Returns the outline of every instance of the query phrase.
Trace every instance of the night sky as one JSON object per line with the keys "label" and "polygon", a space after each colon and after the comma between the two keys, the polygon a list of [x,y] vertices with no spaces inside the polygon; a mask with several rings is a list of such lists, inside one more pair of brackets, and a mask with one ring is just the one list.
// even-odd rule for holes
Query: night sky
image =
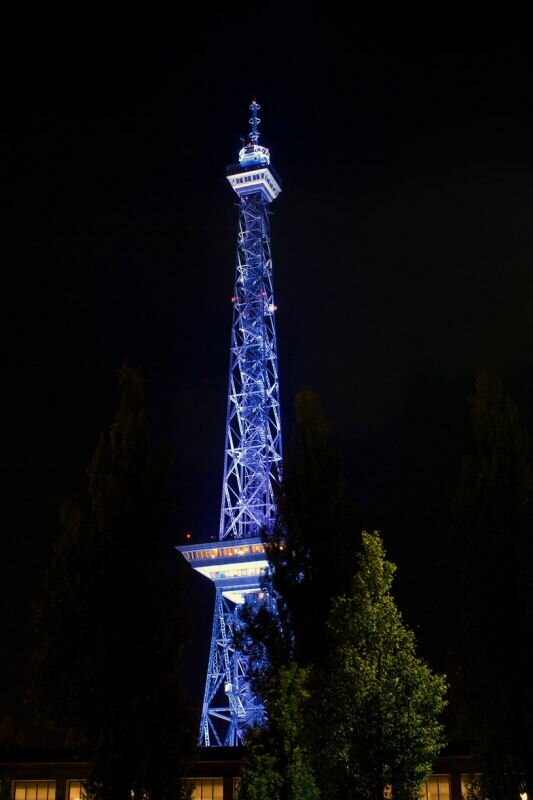
{"label": "night sky", "polygon": [[[0,715],[15,708],[17,677],[25,673],[30,611],[55,536],[60,502],[84,492],[86,466],[101,430],[108,428],[117,400],[115,370],[125,358],[142,368],[148,387],[150,420],[155,439],[169,439],[178,451],[172,481],[178,507],[171,526],[176,544],[188,530],[200,542],[217,533],[220,503],[237,211],[225,173],[248,131],[248,104],[255,95],[262,106],[261,143],[270,147],[273,163],[283,180],[283,192],[271,208],[283,425],[288,439],[294,394],[306,384],[319,392],[342,454],[349,487],[372,528],[379,527],[399,568],[398,589],[407,618],[423,638],[431,624],[431,605],[447,587],[439,555],[468,428],[467,399],[478,369],[497,370],[519,406],[523,422],[533,431],[533,67],[526,19],[425,6],[424,12],[354,6],[354,22],[325,12],[252,5],[212,12],[200,5],[184,16],[175,8],[125,7],[123,12],[91,6],[21,11],[9,20],[3,74],[8,209],[3,272],[3,386],[7,484],[3,531],[3,642],[11,656],[3,661]],[[187,595],[199,608],[195,647],[207,647],[202,631],[210,622],[210,589],[196,575]]]}

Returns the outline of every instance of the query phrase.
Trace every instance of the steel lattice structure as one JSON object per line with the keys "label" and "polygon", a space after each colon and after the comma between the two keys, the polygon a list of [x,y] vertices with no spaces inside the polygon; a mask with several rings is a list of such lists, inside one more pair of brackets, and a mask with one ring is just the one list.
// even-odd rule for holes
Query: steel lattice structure
{"label": "steel lattice structure", "polygon": [[237,279],[233,298],[234,306],[231,346],[231,355],[222,508],[219,539],[255,536],[271,523],[275,504],[273,489],[278,480],[281,457],[281,431],[279,411],[279,388],[276,347],[275,310],[267,201],[259,191],[241,195],[237,261]]}
{"label": "steel lattice structure", "polygon": [[234,636],[238,622],[238,614],[236,610],[240,604],[235,605],[226,599],[221,588],[217,587],[209,658],[201,721],[199,742],[201,746],[235,746],[243,744],[247,730],[254,725],[262,725],[264,718],[264,709],[261,702],[251,689],[248,677],[248,661],[234,646]]}
{"label": "steel lattice structure", "polygon": [[262,536],[272,528],[275,514],[275,491],[280,479],[282,453],[274,299],[268,206],[281,191],[279,181],[271,167],[269,150],[258,144],[259,105],[252,101],[249,142],[239,153],[239,164],[228,168],[228,181],[239,197],[239,219],[230,357],[230,366],[221,517],[218,539],[220,544],[186,545],[179,549],[194,568],[211,579],[216,587],[215,609],[200,729],[200,746],[233,746],[242,744],[249,727],[264,722],[264,708],[250,687],[248,662],[235,645],[235,634],[239,626],[239,609],[243,603],[265,602],[261,586],[268,567]]}

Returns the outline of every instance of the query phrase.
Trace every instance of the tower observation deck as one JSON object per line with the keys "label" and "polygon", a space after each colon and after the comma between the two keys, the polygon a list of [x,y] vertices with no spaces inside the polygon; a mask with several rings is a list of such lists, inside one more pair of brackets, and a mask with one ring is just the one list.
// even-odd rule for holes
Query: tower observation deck
{"label": "tower observation deck", "polygon": [[251,115],[249,141],[239,152],[239,163],[227,168],[227,179],[239,198],[239,214],[236,267],[230,351],[230,364],[221,512],[218,539],[205,544],[189,544],[178,548],[193,568],[214,582],[216,591],[213,625],[200,728],[199,744],[203,746],[235,746],[243,743],[248,728],[264,721],[264,708],[253,692],[249,680],[247,658],[236,648],[234,636],[239,626],[239,608],[242,604],[260,602],[261,586],[268,567],[263,538],[274,524],[276,487],[280,480],[282,454],[275,314],[268,205],[281,193],[280,182],[270,163],[270,152],[259,143],[259,104],[254,100],[250,106]]}

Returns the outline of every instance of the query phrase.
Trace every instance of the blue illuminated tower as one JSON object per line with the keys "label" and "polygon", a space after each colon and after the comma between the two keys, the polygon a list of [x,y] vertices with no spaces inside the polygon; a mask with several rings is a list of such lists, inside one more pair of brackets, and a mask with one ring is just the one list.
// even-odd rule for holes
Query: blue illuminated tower
{"label": "blue illuminated tower", "polygon": [[179,550],[195,569],[213,581],[216,588],[215,608],[199,738],[201,746],[235,746],[243,743],[247,728],[263,723],[265,709],[250,687],[247,659],[235,646],[234,635],[239,624],[239,607],[243,603],[256,603],[261,596],[262,577],[268,568],[262,534],[271,530],[274,522],[276,486],[279,482],[282,456],[274,300],[268,207],[281,191],[278,178],[270,165],[270,151],[258,143],[259,107],[255,99],[250,106],[251,112],[249,142],[239,151],[239,163],[228,168],[227,179],[239,198],[239,217],[230,355],[230,367],[221,515],[218,542],[181,546]]}

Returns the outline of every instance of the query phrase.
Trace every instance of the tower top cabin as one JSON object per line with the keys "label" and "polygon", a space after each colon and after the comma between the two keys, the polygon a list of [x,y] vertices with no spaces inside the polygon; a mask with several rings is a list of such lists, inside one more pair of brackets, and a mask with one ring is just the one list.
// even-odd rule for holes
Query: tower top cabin
{"label": "tower top cabin", "polygon": [[270,154],[268,148],[258,144],[259,136],[258,127],[260,120],[258,113],[260,106],[254,99],[249,107],[252,115],[249,121],[251,128],[248,143],[239,152],[239,164],[227,168],[227,178],[230,184],[239,197],[259,192],[264,200],[269,203],[277,197],[281,190],[279,180],[275,175],[270,165]]}

